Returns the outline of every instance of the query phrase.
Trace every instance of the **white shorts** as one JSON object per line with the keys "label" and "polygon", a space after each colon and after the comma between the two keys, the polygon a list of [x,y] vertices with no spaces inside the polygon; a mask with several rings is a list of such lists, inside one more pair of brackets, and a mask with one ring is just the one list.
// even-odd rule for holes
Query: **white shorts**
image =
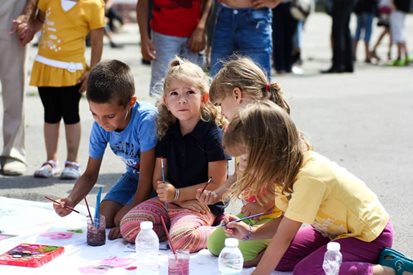
{"label": "white shorts", "polygon": [[406,41],[405,24],[405,13],[400,11],[395,10],[397,11],[393,11],[390,15],[390,28],[392,40],[393,43],[397,43],[404,42]]}

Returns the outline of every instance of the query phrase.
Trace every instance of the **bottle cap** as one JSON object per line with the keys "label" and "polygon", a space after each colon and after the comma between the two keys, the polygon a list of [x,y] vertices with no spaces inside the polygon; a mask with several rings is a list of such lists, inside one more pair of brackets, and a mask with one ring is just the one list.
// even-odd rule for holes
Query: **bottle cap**
{"label": "bottle cap", "polygon": [[232,238],[226,238],[225,241],[225,246],[232,247],[238,247],[239,242],[238,239]]}
{"label": "bottle cap", "polygon": [[340,244],[341,243],[335,242],[329,242],[327,245],[327,250],[339,251],[341,247]]}
{"label": "bottle cap", "polygon": [[153,225],[151,221],[144,221],[140,223],[140,228],[145,230],[146,229],[152,229],[153,227]]}

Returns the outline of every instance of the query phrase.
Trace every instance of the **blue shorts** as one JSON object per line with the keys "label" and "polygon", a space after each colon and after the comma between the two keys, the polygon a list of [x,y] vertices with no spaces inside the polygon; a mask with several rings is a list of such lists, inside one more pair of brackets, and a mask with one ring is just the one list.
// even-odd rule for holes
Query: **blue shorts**
{"label": "blue shorts", "polygon": [[131,204],[137,189],[139,177],[139,173],[135,173],[125,172],[119,179],[106,195],[104,200],[113,201],[122,205]]}

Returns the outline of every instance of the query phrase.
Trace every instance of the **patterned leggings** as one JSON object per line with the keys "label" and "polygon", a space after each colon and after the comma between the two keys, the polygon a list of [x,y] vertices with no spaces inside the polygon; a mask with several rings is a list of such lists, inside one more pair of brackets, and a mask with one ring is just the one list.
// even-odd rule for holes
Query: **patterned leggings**
{"label": "patterned leggings", "polygon": [[161,241],[166,240],[166,235],[163,228],[160,217],[162,216],[169,230],[170,237],[175,249],[187,249],[192,253],[207,247],[207,240],[214,229],[210,226],[213,224],[215,217],[212,213],[202,214],[188,209],[182,208],[174,204],[168,203],[167,208],[157,197],[148,200],[131,209],[121,220],[120,229],[122,235],[125,240],[133,243],[140,229],[140,223],[143,221],[152,221],[154,230]]}

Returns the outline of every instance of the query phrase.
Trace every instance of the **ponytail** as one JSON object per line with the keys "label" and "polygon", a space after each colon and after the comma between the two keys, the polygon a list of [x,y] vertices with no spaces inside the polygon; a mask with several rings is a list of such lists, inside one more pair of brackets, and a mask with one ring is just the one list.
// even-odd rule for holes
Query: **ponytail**
{"label": "ponytail", "polygon": [[290,107],[286,100],[284,98],[281,88],[279,84],[274,82],[275,83],[266,83],[264,87],[262,88],[263,98],[266,98],[273,102],[279,106],[283,109],[289,114],[290,114]]}

